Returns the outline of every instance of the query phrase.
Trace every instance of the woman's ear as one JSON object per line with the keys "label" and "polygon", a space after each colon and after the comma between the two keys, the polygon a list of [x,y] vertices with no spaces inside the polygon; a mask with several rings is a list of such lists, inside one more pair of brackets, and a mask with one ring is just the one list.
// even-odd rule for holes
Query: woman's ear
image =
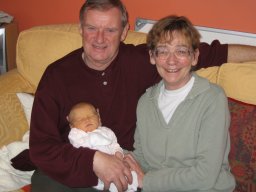
{"label": "woman's ear", "polygon": [[194,57],[192,62],[192,66],[196,66],[198,62],[199,54],[200,54],[199,49],[197,49],[194,51],[194,55],[193,53]]}
{"label": "woman's ear", "polygon": [[157,64],[156,63],[154,54],[152,50],[150,50],[149,53],[150,59],[150,63],[153,65]]}

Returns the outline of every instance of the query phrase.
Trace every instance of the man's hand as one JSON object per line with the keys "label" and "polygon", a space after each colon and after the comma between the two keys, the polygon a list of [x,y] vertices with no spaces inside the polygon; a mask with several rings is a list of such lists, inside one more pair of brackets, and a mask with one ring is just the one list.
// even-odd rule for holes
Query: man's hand
{"label": "man's hand", "polygon": [[124,156],[124,154],[118,151],[115,153],[115,155],[118,159],[123,160]]}
{"label": "man's hand", "polygon": [[98,151],[97,151],[94,156],[93,165],[93,169],[98,178],[103,181],[104,185],[104,189],[109,189],[111,183],[113,182],[117,188],[118,191],[123,191],[127,190],[128,186],[128,182],[130,185],[132,182],[132,175],[129,167],[121,160],[113,155],[111,155]]}

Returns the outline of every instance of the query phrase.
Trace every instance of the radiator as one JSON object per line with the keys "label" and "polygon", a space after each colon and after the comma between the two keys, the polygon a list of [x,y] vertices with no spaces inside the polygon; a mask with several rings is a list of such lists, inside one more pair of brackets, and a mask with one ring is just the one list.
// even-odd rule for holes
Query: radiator
{"label": "radiator", "polygon": [[[213,28],[200,26],[195,26],[199,31],[201,35],[201,41],[204,42],[211,43],[213,40],[218,39],[221,43],[238,44],[252,45],[256,46],[256,34],[229,30]],[[136,20],[135,27],[135,31],[138,31],[146,33],[151,29],[153,25],[156,21],[154,20],[145,19],[141,18],[137,18]]]}

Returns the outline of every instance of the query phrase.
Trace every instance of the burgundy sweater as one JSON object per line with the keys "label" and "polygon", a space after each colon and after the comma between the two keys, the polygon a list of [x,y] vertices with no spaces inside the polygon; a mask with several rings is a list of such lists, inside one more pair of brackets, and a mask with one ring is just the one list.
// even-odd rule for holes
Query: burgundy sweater
{"label": "burgundy sweater", "polygon": [[[81,56],[83,49],[81,48],[74,51],[50,65],[48,67],[43,75],[36,91],[31,120],[30,143],[30,156],[34,164],[41,170],[52,178],[70,187],[88,187],[96,185],[98,181],[96,176],[93,171],[93,158],[95,151],[87,148],[75,148],[68,142],[68,134],[70,130],[66,117],[74,104],[83,101],[90,102],[98,108],[101,116],[102,124],[112,129],[115,133],[122,148],[129,150],[133,150],[133,137],[136,124],[136,108],[138,100],[147,88],[161,80],[157,72],[155,66],[149,63],[149,59],[148,52],[145,45],[135,46],[121,43],[119,54],[107,69],[103,71],[98,71],[88,68],[83,61]],[[221,45],[216,41],[212,45],[202,44],[200,49],[201,55],[197,68],[219,65],[227,61],[227,45]]]}

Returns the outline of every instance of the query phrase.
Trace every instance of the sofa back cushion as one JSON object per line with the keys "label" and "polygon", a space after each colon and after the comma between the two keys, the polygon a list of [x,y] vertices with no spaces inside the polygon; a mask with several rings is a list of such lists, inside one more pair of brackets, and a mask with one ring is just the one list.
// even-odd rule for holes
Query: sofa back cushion
{"label": "sofa back cushion", "polygon": [[217,84],[224,88],[225,92],[226,92],[227,96],[243,102],[256,105],[256,62],[250,62],[246,63],[228,63],[221,66],[218,72]]}
{"label": "sofa back cushion", "polygon": [[215,66],[216,67],[203,68],[199,70],[196,71],[197,74],[202,77],[207,78],[210,82],[215,83],[217,82],[217,74],[218,76],[219,67]]}
{"label": "sofa back cushion", "polygon": [[38,83],[44,71],[49,64],[62,57],[73,50],[82,46],[81,37],[78,29],[78,25],[55,25],[57,26],[36,27],[26,30],[20,33],[17,43],[17,66],[18,70],[32,85],[37,86]]}

